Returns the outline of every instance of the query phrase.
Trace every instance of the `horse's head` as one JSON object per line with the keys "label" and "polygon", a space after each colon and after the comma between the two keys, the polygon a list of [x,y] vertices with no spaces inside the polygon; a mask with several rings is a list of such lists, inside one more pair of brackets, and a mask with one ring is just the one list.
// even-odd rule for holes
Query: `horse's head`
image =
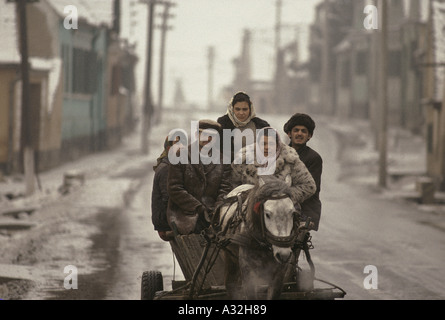
{"label": "horse's head", "polygon": [[290,192],[289,188],[291,184],[290,177],[287,177],[285,181],[276,178],[271,180],[260,178],[259,181],[258,189],[255,195],[255,202],[253,206],[252,214],[257,217],[253,219],[256,224],[260,226],[259,231],[263,240],[272,248],[274,258],[280,263],[284,263],[288,261],[292,253],[292,248],[295,242],[297,233],[297,223],[298,216],[294,204],[290,197]]}

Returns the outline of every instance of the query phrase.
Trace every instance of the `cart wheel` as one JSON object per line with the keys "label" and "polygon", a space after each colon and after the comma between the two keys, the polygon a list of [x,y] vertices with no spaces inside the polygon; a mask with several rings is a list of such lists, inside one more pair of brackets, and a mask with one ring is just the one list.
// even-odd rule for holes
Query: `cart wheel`
{"label": "cart wheel", "polygon": [[163,280],[162,273],[158,271],[145,271],[142,276],[141,285],[141,300],[153,300],[154,296],[157,291],[162,291],[163,289]]}

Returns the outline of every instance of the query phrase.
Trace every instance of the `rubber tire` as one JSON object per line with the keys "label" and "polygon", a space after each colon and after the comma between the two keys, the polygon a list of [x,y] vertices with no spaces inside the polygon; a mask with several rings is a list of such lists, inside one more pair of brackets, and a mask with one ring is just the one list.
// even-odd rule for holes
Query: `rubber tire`
{"label": "rubber tire", "polygon": [[141,300],[153,300],[156,292],[158,291],[162,291],[163,289],[163,280],[162,273],[159,271],[145,271],[142,276],[141,283]]}

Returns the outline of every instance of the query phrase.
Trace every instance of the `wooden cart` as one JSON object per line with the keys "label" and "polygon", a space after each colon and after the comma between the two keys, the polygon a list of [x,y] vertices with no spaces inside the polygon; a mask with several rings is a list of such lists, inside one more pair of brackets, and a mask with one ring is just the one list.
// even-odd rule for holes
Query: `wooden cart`
{"label": "wooden cart", "polygon": [[[163,291],[163,279],[160,271],[147,271],[143,273],[141,287],[141,300],[227,300],[228,296],[224,284],[224,262],[221,254],[222,246],[210,239],[204,234],[193,234],[191,235],[178,235],[170,242],[172,250],[177,259],[184,276],[185,281],[172,281],[172,291]],[[297,270],[293,276],[286,275],[286,279],[293,279],[284,284],[280,299],[285,300],[332,300],[345,297],[346,292],[338,286],[323,280],[315,278],[315,269],[307,249],[305,251],[307,260],[310,270],[305,270],[290,264],[288,270]],[[266,299],[267,286],[257,286],[257,294],[260,299]],[[317,287],[313,283],[323,283],[329,287]]]}

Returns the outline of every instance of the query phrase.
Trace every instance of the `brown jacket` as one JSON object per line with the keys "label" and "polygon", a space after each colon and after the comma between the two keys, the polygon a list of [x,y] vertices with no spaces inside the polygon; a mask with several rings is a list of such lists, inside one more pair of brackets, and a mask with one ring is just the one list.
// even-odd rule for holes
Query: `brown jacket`
{"label": "brown jacket", "polygon": [[198,212],[204,208],[211,210],[221,201],[226,194],[231,191],[230,176],[231,169],[229,165],[217,164],[212,164],[205,165],[201,164],[191,164],[191,158],[190,154],[191,148],[189,145],[188,164],[178,164],[169,166],[168,182],[168,189],[169,199],[167,211],[168,221],[170,225],[174,222],[180,234],[189,234],[194,232],[199,216]]}

